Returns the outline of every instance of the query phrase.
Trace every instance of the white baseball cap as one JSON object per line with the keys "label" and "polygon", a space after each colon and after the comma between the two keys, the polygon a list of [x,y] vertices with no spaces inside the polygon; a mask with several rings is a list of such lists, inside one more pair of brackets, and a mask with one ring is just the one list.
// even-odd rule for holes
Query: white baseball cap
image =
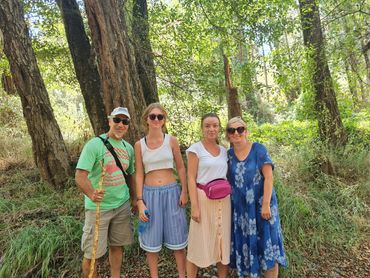
{"label": "white baseball cap", "polygon": [[125,107],[118,107],[114,109],[111,113],[109,117],[110,118],[114,116],[120,115],[124,115],[128,117],[129,119],[130,117],[130,115],[127,108]]}

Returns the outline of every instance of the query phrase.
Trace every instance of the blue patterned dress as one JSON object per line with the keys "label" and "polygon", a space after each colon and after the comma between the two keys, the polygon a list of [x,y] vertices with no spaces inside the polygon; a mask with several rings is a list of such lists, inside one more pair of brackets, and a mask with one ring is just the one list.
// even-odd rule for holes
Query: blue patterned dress
{"label": "blue patterned dress", "polygon": [[284,267],[287,265],[284,248],[276,195],[274,188],[273,189],[270,205],[271,211],[271,220],[266,220],[262,219],[261,214],[264,186],[264,179],[262,175],[262,166],[265,164],[273,164],[267,150],[263,144],[253,143],[249,154],[245,160],[241,161],[236,157],[233,148],[228,151],[229,163],[229,179],[233,188],[232,197],[232,218],[231,249],[230,266],[237,269],[238,276],[241,277],[249,275],[253,278],[261,276],[263,271],[273,268],[276,262]]}

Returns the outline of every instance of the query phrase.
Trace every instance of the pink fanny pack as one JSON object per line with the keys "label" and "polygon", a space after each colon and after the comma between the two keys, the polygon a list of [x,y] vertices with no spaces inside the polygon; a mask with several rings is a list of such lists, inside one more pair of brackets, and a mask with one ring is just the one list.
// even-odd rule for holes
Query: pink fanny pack
{"label": "pink fanny pack", "polygon": [[231,186],[229,182],[227,180],[223,179],[216,179],[211,181],[204,185],[198,183],[197,186],[205,192],[206,196],[210,199],[221,199],[225,197],[231,193]]}

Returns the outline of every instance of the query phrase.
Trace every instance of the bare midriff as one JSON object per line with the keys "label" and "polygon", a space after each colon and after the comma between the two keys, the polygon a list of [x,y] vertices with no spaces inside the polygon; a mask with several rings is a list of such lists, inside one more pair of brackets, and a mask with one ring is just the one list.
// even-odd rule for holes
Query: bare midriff
{"label": "bare midriff", "polygon": [[144,184],[148,186],[158,186],[170,184],[176,182],[176,179],[173,172],[173,169],[158,169],[160,170],[156,170],[150,171],[151,172],[145,174],[145,177]]}

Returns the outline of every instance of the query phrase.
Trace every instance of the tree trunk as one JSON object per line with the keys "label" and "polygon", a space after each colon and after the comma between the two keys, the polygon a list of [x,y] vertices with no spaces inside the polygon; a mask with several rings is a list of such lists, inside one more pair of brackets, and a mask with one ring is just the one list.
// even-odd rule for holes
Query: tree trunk
{"label": "tree trunk", "polygon": [[[348,84],[349,89],[355,106],[358,106],[359,102],[358,95],[358,84],[362,92],[363,87],[362,83],[362,79],[358,71],[358,63],[357,59],[353,50],[353,44],[344,43],[344,47],[343,60],[345,68]],[[345,32],[346,35],[352,36],[353,27],[351,26],[346,17],[342,19]]]}
{"label": "tree trunk", "polygon": [[357,106],[359,102],[358,101],[357,90],[356,81],[352,75],[352,73],[350,69],[350,67],[346,58],[345,56],[344,60],[345,70],[346,73],[349,90],[352,96],[353,101],[356,106]]}
{"label": "tree trunk", "polygon": [[370,102],[369,101],[368,97],[370,93],[370,60],[368,55],[368,51],[370,48],[370,41],[366,42],[368,43],[362,42],[362,52],[364,57],[366,70],[366,78],[365,91],[362,92],[363,101],[366,103]]}
{"label": "tree trunk", "polygon": [[[267,91],[268,85],[269,87],[268,83],[268,80],[267,65],[265,54],[264,46],[262,43],[262,48],[263,66],[264,72],[265,86]],[[269,94],[268,95],[269,97]]]}
{"label": "tree trunk", "polygon": [[12,95],[16,94],[16,90],[15,85],[11,76],[12,75],[10,75],[3,73],[1,79],[2,86],[4,90],[7,94]]}
{"label": "tree trunk", "polygon": [[228,106],[228,118],[230,119],[237,116],[242,116],[242,114],[240,104],[238,99],[238,95],[237,88],[233,87],[232,85],[231,74],[231,70],[230,66],[229,61],[226,55],[223,55],[224,61],[225,86],[226,90]]}
{"label": "tree trunk", "polygon": [[93,45],[97,55],[105,108],[109,113],[115,107],[120,106],[124,106],[128,108],[131,116],[131,123],[129,127],[128,140],[132,143],[140,137],[139,121],[143,111],[146,106],[142,88],[136,68],[134,56],[130,44],[127,32],[127,28],[123,12],[123,4],[122,0],[107,0],[103,1],[97,0],[84,0],[87,15],[93,41]]}
{"label": "tree trunk", "polygon": [[133,18],[132,31],[134,40],[135,48],[136,65],[140,80],[143,90],[145,101],[147,105],[151,103],[159,101],[157,89],[156,76],[154,64],[153,59],[153,54],[149,37],[149,28],[148,19],[147,0],[135,0],[133,4]]}
{"label": "tree trunk", "polygon": [[95,58],[85,31],[80,11],[76,0],[57,0],[58,5],[64,22],[64,25],[69,47],[72,57],[77,78],[79,82],[82,94],[84,98],[87,112],[95,134],[96,136],[109,130],[107,118],[106,119],[108,113],[105,109],[103,99],[100,81],[99,73],[95,62]]}
{"label": "tree trunk", "polygon": [[361,96],[365,96],[366,94],[366,84],[361,76],[361,74],[359,70],[359,62],[355,54],[352,49],[349,49],[347,52],[349,64],[352,75],[356,76],[355,81],[356,79],[356,82],[360,88],[361,94]]}
{"label": "tree trunk", "polygon": [[304,42],[309,58],[312,63],[313,67],[312,79],[315,92],[315,106],[318,122],[320,139],[324,142],[328,143],[333,146],[345,144],[347,137],[341,119],[335,94],[333,83],[325,54],[324,40],[321,25],[318,7],[315,0],[299,0],[300,11]]}
{"label": "tree trunk", "polygon": [[58,188],[63,188],[71,173],[69,158],[61,133],[54,116],[46,89],[39,70],[34,52],[31,44],[31,40],[28,36],[29,33],[24,18],[22,6],[17,0],[9,0],[7,1],[0,1],[0,27],[4,36],[4,51],[9,61],[11,71],[17,91],[20,96],[28,130],[32,140],[33,153],[36,164],[40,171],[41,177]]}

